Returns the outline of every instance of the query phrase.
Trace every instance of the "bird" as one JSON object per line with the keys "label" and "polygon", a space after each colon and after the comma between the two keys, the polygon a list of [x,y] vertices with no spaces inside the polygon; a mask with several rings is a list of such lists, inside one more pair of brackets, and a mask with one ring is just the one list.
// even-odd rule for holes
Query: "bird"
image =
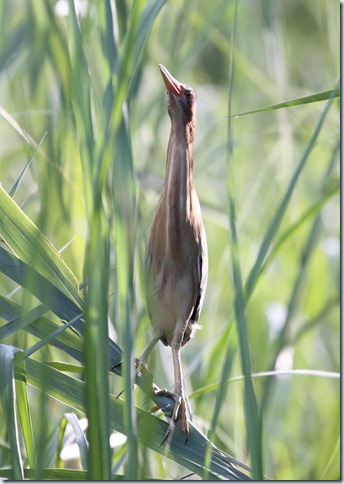
{"label": "bird", "polygon": [[138,359],[141,365],[145,365],[149,354],[159,340],[166,346],[171,346],[174,376],[174,388],[172,392],[162,391],[175,401],[164,442],[177,426],[184,431],[187,443],[189,428],[183,384],[180,350],[191,338],[199,327],[198,322],[204,300],[208,275],[208,257],[207,240],[202,218],[200,203],[194,185],[193,175],[194,167],[194,144],[196,124],[196,95],[192,87],[177,81],[163,65],[159,64],[160,71],[166,88],[167,108],[171,121],[171,128],[167,152],[166,170],[163,188],[158,203],[148,239],[145,258],[145,288],[148,313],[154,332],[153,336]]}

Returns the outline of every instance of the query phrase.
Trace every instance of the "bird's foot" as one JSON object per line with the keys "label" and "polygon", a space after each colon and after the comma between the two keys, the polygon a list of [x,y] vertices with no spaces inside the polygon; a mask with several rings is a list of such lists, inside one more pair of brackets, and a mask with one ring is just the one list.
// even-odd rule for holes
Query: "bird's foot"
{"label": "bird's foot", "polygon": [[188,442],[189,428],[187,417],[185,400],[183,395],[172,393],[166,390],[161,390],[157,392],[156,391],[156,395],[162,395],[173,399],[175,403],[174,404],[172,411],[169,416],[166,408],[162,408],[166,417],[169,419],[169,425],[162,442],[161,445],[163,445],[169,437],[173,435],[174,429],[176,427],[180,428],[184,432],[186,436],[185,444]]}
{"label": "bird's foot", "polygon": [[[142,378],[142,381],[147,385],[151,385],[152,381],[152,377],[148,370],[147,366],[143,360],[139,358],[134,358],[135,372],[133,382],[133,389],[135,386],[138,378]],[[123,394],[124,390],[123,390],[115,397],[118,398]]]}
{"label": "bird's foot", "polygon": [[135,373],[135,379],[136,381],[136,377],[142,375],[143,373],[148,371],[147,365],[146,364],[142,359],[138,358],[134,358],[134,364],[136,368]]}

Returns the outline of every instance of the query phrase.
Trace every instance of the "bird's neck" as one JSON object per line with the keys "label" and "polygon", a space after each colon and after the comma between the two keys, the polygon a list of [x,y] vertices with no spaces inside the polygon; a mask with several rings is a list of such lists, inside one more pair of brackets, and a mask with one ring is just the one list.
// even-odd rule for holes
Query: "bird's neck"
{"label": "bird's neck", "polygon": [[191,212],[193,184],[193,170],[194,148],[195,122],[191,121],[187,123],[180,121],[172,123],[170,138],[168,148],[165,184],[166,202],[171,216],[175,219],[176,224],[179,219],[185,220]]}

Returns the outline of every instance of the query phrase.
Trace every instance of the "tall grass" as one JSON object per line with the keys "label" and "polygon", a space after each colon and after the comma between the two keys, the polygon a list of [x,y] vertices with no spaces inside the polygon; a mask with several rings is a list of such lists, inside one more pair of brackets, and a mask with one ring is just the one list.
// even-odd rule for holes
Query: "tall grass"
{"label": "tall grass", "polygon": [[[193,472],[204,478],[339,479],[339,468],[339,141],[338,90],[339,54],[339,6],[332,2],[305,0],[187,2],[158,0],[127,2],[66,2],[14,0],[0,3],[1,126],[0,249],[0,395],[0,419],[7,424],[0,427],[0,476],[15,479],[106,479],[182,478]],[[167,410],[169,398],[151,395],[151,388],[172,388],[172,364],[169,349],[157,344],[148,367],[134,388],[134,359],[146,344],[150,327],[145,307],[142,279],[144,245],[162,185],[169,128],[162,81],[156,64],[162,62],[178,79],[193,86],[198,96],[195,177],[206,227],[210,258],[209,284],[201,318],[202,330],[182,351],[185,385],[193,418],[188,444],[177,429],[170,446],[161,446],[167,424],[161,413],[152,416],[148,411],[154,403]],[[79,451],[74,458],[68,435]]]}

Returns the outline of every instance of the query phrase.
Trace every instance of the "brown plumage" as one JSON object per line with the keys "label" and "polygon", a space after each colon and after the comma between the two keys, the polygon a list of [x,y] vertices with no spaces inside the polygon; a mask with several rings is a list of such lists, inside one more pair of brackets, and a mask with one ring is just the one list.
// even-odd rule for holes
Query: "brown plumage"
{"label": "brown plumage", "polygon": [[146,297],[149,316],[154,329],[154,335],[141,356],[141,361],[145,361],[152,348],[159,339],[167,346],[171,346],[174,370],[174,391],[169,395],[174,398],[175,404],[165,440],[178,420],[187,436],[188,426],[181,371],[180,348],[190,340],[197,325],[204,298],[207,280],[208,266],[207,244],[198,197],[193,182],[195,125],[196,121],[196,96],[192,88],[175,80],[165,67],[159,65],[167,91],[168,101],[168,112],[171,119],[171,132],[168,146],[165,181],[152,225],[146,252]]}

